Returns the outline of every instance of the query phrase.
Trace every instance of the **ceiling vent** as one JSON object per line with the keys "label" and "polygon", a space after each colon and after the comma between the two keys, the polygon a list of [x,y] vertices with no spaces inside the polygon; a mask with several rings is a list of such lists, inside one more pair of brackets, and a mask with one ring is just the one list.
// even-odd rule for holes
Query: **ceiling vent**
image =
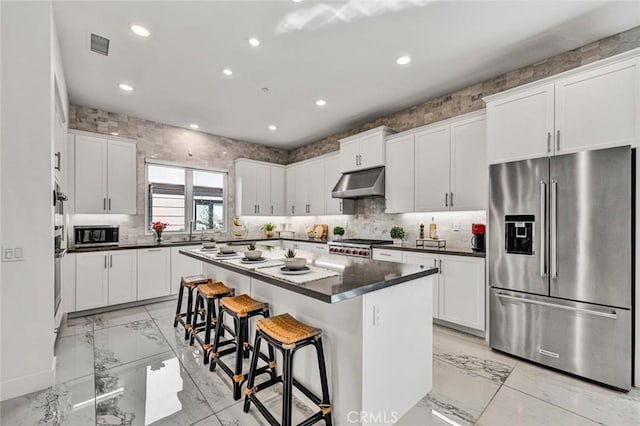
{"label": "ceiling vent", "polygon": [[110,40],[104,37],[92,33],[91,35],[90,48],[93,52],[108,56]]}

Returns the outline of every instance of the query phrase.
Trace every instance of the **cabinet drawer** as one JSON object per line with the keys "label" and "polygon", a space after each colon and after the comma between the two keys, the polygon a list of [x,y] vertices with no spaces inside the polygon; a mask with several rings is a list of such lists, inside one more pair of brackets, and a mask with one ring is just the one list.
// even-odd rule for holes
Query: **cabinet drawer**
{"label": "cabinet drawer", "polygon": [[393,262],[401,263],[403,262],[402,255],[402,251],[398,250],[378,249],[374,249],[372,257],[375,260],[381,260]]}

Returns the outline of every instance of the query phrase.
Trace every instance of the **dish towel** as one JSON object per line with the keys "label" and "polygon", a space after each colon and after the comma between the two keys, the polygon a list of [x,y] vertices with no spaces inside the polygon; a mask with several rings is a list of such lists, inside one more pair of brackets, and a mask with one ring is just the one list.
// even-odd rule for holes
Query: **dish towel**
{"label": "dish towel", "polygon": [[282,266],[259,268],[255,271],[281,280],[289,281],[298,284],[302,284],[313,281],[340,275],[340,273],[315,266],[306,265],[312,270],[309,273],[297,275],[291,275],[283,274],[280,269]]}

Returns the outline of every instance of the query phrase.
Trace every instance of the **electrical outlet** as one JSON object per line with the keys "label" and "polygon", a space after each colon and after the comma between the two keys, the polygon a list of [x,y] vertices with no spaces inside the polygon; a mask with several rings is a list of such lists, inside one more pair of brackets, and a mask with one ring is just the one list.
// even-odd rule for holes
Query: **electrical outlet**
{"label": "electrical outlet", "polygon": [[375,326],[380,324],[381,322],[381,310],[379,305],[374,305],[373,308],[373,325]]}
{"label": "electrical outlet", "polygon": [[22,247],[18,247],[14,248],[14,256],[15,260],[21,260],[23,257],[23,251]]}
{"label": "electrical outlet", "polygon": [[459,232],[460,228],[460,222],[456,221],[455,220],[452,224],[452,228],[454,232]]}
{"label": "electrical outlet", "polygon": [[14,259],[14,252],[13,248],[4,248],[3,251],[3,261],[13,261]]}
{"label": "electrical outlet", "polygon": [[23,255],[23,247],[3,247],[2,250],[2,262],[9,262],[20,261],[24,260]]}

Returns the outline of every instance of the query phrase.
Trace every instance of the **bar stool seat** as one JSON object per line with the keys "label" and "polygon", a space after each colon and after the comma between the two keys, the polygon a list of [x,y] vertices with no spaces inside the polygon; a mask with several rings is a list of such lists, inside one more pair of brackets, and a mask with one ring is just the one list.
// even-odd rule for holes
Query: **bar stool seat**
{"label": "bar stool seat", "polygon": [[[196,287],[200,285],[210,283],[212,280],[201,274],[198,275],[186,276],[181,277],[180,287],[178,297],[176,312],[173,326],[176,327],[179,323],[185,328],[185,335],[184,339],[188,340],[191,332],[193,309],[193,292]],[[187,305],[186,312],[182,312],[182,306],[184,291],[187,288],[188,293]]]}
{"label": "bar stool seat", "polygon": [[299,321],[287,313],[277,316],[259,320],[257,323],[257,328],[273,339],[284,345],[294,345],[298,342],[321,334],[321,330],[316,328],[311,327]]}
{"label": "bar stool seat", "polygon": [[221,300],[220,304],[230,311],[234,313],[240,317],[245,316],[255,311],[262,311],[267,308],[267,304],[256,300],[245,294],[241,294],[241,295],[233,297],[228,297]]}
{"label": "bar stool seat", "polygon": [[[292,426],[293,386],[301,392],[318,407],[318,411],[298,425],[308,426],[323,421],[328,426],[333,423],[326,368],[321,335],[321,330],[310,326],[299,321],[288,314],[283,314],[276,316],[262,319],[257,322],[257,330],[253,350],[253,355],[247,381],[243,411],[247,413],[252,402],[270,425]],[[293,377],[293,359],[295,352],[307,346],[313,346],[316,350],[321,387],[321,395],[319,396]],[[259,384],[255,384],[256,375],[259,371],[257,366],[262,340],[266,341],[270,352],[273,348],[277,349],[282,353],[283,359],[282,375],[277,376]],[[279,423],[258,397],[258,393],[278,383],[282,383],[283,387],[282,402],[282,419]]]}
{"label": "bar stool seat", "polygon": [[[209,353],[211,349],[211,334],[217,322],[217,318],[215,302],[225,297],[229,297],[235,295],[235,290],[226,286],[223,282],[210,282],[205,284],[201,284],[196,287],[196,292],[195,311],[191,328],[190,346],[196,341],[201,345],[203,352],[203,360],[204,364],[209,363]],[[198,313],[203,317],[203,322],[198,322]],[[204,338],[198,334],[204,331]],[[229,328],[223,328],[220,332],[224,334],[224,330]]]}

